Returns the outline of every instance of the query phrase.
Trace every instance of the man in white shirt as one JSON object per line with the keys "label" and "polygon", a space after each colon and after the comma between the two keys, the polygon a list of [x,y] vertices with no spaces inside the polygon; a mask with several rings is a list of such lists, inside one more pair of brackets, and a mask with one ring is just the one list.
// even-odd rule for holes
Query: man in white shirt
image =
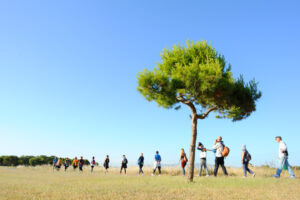
{"label": "man in white shirt", "polygon": [[221,165],[224,175],[228,176],[228,174],[224,165],[224,158],[222,154],[224,148],[224,144],[222,140],[222,138],[220,135],[215,141],[214,147],[212,148],[216,150],[215,167],[214,172],[214,176],[217,176],[218,169],[220,165]]}
{"label": "man in white shirt", "polygon": [[282,137],[280,136],[276,136],[275,139],[279,144],[279,150],[278,154],[279,160],[279,165],[276,172],[276,175],[272,175],[276,178],[279,178],[282,171],[283,166],[285,165],[288,170],[289,174],[290,174],[291,178],[295,178],[295,176],[291,168],[291,167],[288,162],[288,150],[286,144],[282,141]]}

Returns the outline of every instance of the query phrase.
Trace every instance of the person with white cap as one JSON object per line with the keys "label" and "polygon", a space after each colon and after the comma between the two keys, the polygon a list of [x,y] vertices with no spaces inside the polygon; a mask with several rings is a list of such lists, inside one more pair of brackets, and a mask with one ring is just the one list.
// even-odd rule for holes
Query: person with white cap
{"label": "person with white cap", "polygon": [[288,161],[288,152],[287,145],[282,141],[282,137],[280,136],[276,136],[275,139],[279,144],[279,156],[278,154],[279,160],[279,165],[278,167],[275,175],[273,175],[273,177],[278,178],[280,178],[280,175],[284,166],[286,167],[290,175],[290,177],[294,179],[295,177],[295,175]]}
{"label": "person with white cap", "polygon": [[244,174],[244,178],[246,178],[247,174],[248,171],[253,177],[255,177],[255,173],[248,168],[249,162],[251,160],[251,156],[247,149],[246,150],[246,145],[243,144],[241,150],[242,150],[241,155],[241,162],[243,166]]}

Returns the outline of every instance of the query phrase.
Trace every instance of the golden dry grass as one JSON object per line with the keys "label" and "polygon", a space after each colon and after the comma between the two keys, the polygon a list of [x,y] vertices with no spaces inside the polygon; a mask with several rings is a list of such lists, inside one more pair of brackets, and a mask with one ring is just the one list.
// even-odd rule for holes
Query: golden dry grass
{"label": "golden dry grass", "polygon": [[[151,168],[146,168],[144,176],[137,176],[137,167],[129,167],[127,176],[119,174],[119,169],[115,168],[110,169],[109,174],[105,175],[102,167],[97,167],[92,175],[89,171],[89,168],[85,168],[83,173],[75,172],[70,168],[68,172],[60,171],[53,171],[51,167],[47,166],[41,167],[20,167],[16,168],[4,167],[0,167],[0,199],[66,199],[109,199],[113,200],[126,199],[142,199],[146,200],[150,199],[165,200],[169,199],[173,200],[192,199],[270,199],[275,200],[277,199],[300,200],[300,179],[289,179],[286,170],[283,174],[281,179],[275,179],[270,176],[274,173],[274,169],[262,168],[254,168],[257,178],[252,178],[242,179],[242,169],[229,168],[229,177],[223,177],[220,169],[219,171],[220,176],[216,178],[212,177],[195,177],[194,183],[187,183],[186,179],[179,175],[181,169],[172,167],[164,168],[162,176],[151,177]],[[296,176],[300,177],[300,172],[295,170]]]}

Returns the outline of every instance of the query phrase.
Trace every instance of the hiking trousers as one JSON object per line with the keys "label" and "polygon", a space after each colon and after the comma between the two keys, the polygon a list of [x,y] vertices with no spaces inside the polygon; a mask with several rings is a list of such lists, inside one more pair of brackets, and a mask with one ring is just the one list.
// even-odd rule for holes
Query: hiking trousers
{"label": "hiking trousers", "polygon": [[200,158],[200,165],[199,176],[201,176],[202,170],[204,168],[206,172],[206,175],[210,175],[209,174],[206,162],[206,158]]}
{"label": "hiking trousers", "polygon": [[224,174],[227,176],[228,174],[224,165],[224,157],[216,157],[215,159],[215,163],[214,176],[217,176],[219,166],[221,166]]}

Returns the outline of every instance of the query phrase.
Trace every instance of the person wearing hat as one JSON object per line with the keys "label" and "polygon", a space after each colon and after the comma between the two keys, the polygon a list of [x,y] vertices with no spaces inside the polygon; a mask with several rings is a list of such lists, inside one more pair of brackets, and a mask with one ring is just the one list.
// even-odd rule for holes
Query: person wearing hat
{"label": "person wearing hat", "polygon": [[246,147],[247,146],[243,144],[241,150],[242,150],[241,155],[241,162],[243,166],[244,174],[244,178],[246,178],[247,174],[248,171],[253,177],[255,177],[255,173],[248,168],[249,162],[251,160],[251,156],[247,150]]}
{"label": "person wearing hat", "polygon": [[275,175],[273,175],[273,177],[278,178],[280,178],[280,175],[282,171],[284,165],[285,165],[291,177],[291,178],[295,178],[294,172],[292,170],[291,166],[289,165],[288,158],[288,152],[287,145],[282,141],[282,137],[280,136],[276,136],[275,139],[279,144],[279,156],[278,154],[279,160],[279,165],[278,167]]}
{"label": "person wearing hat", "polygon": [[204,145],[200,142],[199,141],[197,148],[197,150],[200,150],[200,164],[199,175],[197,176],[201,176],[202,170],[203,167],[206,172],[206,176],[209,176],[209,172],[208,171],[206,157],[207,157],[207,153],[208,149],[204,148]]}

